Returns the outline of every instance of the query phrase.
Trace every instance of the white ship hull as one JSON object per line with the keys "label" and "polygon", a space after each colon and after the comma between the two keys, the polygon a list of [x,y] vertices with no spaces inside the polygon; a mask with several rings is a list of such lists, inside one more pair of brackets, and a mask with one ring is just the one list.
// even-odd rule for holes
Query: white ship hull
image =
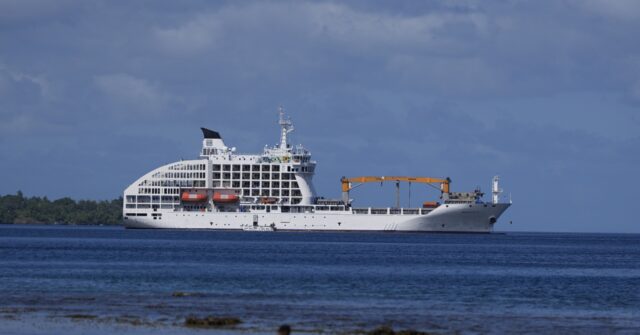
{"label": "white ship hull", "polygon": [[499,217],[511,204],[454,204],[442,205],[426,214],[353,214],[347,211],[340,212],[292,213],[256,213],[234,212],[198,212],[160,211],[152,213],[146,212],[144,216],[126,216],[125,223],[126,228],[181,229],[245,230],[255,224],[261,227],[268,226],[273,227],[277,230],[294,231],[388,231],[411,232],[461,232],[488,233],[492,231],[495,223]]}

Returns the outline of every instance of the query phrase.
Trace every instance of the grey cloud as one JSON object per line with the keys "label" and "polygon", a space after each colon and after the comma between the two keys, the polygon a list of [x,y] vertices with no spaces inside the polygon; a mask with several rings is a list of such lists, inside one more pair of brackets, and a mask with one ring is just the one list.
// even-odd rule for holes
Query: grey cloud
{"label": "grey cloud", "polygon": [[[53,98],[50,84],[43,76],[34,75],[16,71],[12,71],[1,65],[0,66],[0,96],[6,99],[18,99],[24,95],[31,95],[35,96],[35,100]],[[23,99],[28,100],[25,96]],[[32,96],[30,100],[34,100]]]}
{"label": "grey cloud", "polygon": [[27,133],[34,130],[47,125],[43,120],[43,106],[55,100],[51,86],[47,79],[41,76],[8,69],[6,66],[0,65],[0,141],[3,141],[5,136],[15,136],[15,134]]}
{"label": "grey cloud", "polygon": [[127,109],[122,112],[131,113],[156,113],[163,112],[171,98],[168,94],[163,92],[157,85],[152,84],[145,80],[127,74],[119,73],[117,74],[102,75],[94,77],[94,82],[99,90],[115,102],[120,104]]}
{"label": "grey cloud", "polygon": [[175,54],[179,55],[184,54],[188,55],[203,51],[210,47],[220,35],[220,24],[216,15],[200,15],[180,27],[168,28],[156,28],[153,30],[157,41],[161,49],[167,51],[171,54]]}
{"label": "grey cloud", "polygon": [[83,1],[75,0],[60,0],[56,1],[42,0],[2,0],[0,3],[0,26],[7,24],[17,24],[23,22],[27,22],[31,23],[37,20],[41,20],[59,15],[73,9],[73,8]]}
{"label": "grey cloud", "polygon": [[[393,86],[400,90],[425,91],[459,97],[526,95],[544,95],[555,89],[570,91],[589,89],[596,79],[619,91],[625,91],[630,86],[623,69],[607,68],[612,53],[599,45],[606,39],[626,37],[624,32],[589,28],[589,20],[569,11],[568,7],[555,4],[544,6],[505,6],[497,10],[494,3],[471,2],[454,7],[401,15],[375,10],[362,11],[343,4],[316,2],[272,3],[255,2],[223,7],[203,14],[196,14],[180,23],[169,26],[159,25],[153,29],[158,47],[174,55],[188,56],[202,67],[210,67],[217,63],[229,70],[218,73],[233,81],[259,80],[263,77],[289,76],[291,80],[302,82],[307,72],[319,72],[335,74],[345,82],[370,86],[378,85],[385,77],[385,87]],[[549,78],[554,81],[553,87],[547,84]],[[325,63],[327,58],[333,59],[334,63]]]}
{"label": "grey cloud", "polygon": [[636,20],[640,18],[640,2],[633,0],[617,0],[613,1],[607,0],[581,0],[577,1],[571,1],[574,5],[583,9],[595,15],[597,15],[615,20]]}

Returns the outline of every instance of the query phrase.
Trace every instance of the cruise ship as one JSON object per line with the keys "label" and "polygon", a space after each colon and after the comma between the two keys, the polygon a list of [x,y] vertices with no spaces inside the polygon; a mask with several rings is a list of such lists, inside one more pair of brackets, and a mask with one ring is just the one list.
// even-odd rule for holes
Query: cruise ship
{"label": "cruise ship", "polygon": [[[471,192],[450,192],[450,178],[391,176],[341,177],[342,197],[335,200],[317,196],[312,181],[317,163],[306,148],[301,145],[291,146],[288,136],[294,129],[292,121],[279,108],[280,142],[272,147],[266,146],[261,154],[238,154],[235,148],[225,144],[219,132],[201,127],[204,139],[198,159],[179,161],[162,166],[145,174],[124,190],[123,215],[125,228],[205,229],[257,231],[374,231],[397,232],[465,232],[488,233],[492,231],[502,213],[510,206],[511,202],[500,202],[501,192],[498,176],[493,178],[491,201],[484,201],[482,192],[478,189]],[[355,207],[349,193],[354,188],[369,182],[381,183],[388,182],[395,183],[398,198],[394,207]],[[441,192],[438,201],[425,201],[420,207],[402,208],[399,202],[399,186],[401,182],[419,183],[435,187]]]}

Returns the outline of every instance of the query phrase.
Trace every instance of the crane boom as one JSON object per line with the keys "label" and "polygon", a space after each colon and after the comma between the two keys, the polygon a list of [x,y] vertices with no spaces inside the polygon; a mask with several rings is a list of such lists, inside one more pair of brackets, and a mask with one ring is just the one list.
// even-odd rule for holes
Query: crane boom
{"label": "crane boom", "polygon": [[[344,203],[349,204],[349,191],[363,183],[378,182],[409,182],[431,184],[439,184],[442,193],[449,193],[451,180],[450,178],[417,177],[399,176],[362,176],[358,177],[349,177],[351,178],[343,177],[341,178],[343,198]],[[358,183],[358,185],[352,186],[352,183]]]}

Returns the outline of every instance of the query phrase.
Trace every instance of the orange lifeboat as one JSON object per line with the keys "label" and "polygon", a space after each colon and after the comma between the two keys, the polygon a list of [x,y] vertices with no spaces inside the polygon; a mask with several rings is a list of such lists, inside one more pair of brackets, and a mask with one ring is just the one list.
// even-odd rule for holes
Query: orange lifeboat
{"label": "orange lifeboat", "polygon": [[237,195],[233,194],[225,194],[218,192],[214,192],[213,196],[213,200],[214,202],[225,203],[231,203],[236,202],[240,199]]}
{"label": "orange lifeboat", "polygon": [[207,196],[206,194],[183,192],[181,196],[181,200],[184,202],[201,202],[206,201],[208,197]]}
{"label": "orange lifeboat", "polygon": [[440,204],[439,202],[431,201],[425,201],[423,204],[423,208],[435,208],[439,206]]}
{"label": "orange lifeboat", "polygon": [[260,203],[263,204],[274,204],[276,203],[278,199],[273,197],[264,197],[260,198]]}

